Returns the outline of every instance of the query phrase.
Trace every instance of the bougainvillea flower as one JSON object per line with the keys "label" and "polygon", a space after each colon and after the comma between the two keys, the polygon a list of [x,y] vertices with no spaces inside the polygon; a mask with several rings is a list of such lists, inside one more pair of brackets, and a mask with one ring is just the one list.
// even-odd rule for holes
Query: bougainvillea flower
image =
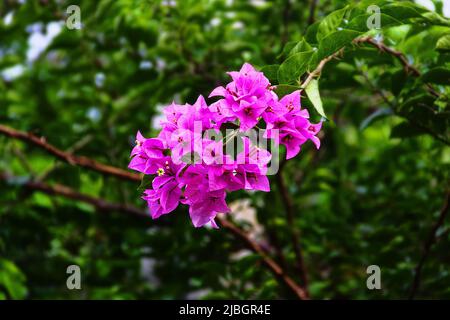
{"label": "bougainvillea flower", "polygon": [[299,118],[295,119],[295,125],[300,134],[301,134],[307,139],[311,140],[315,145],[318,150],[320,147],[320,141],[318,137],[317,139],[317,134],[320,130],[322,126],[322,121],[316,124],[312,124],[307,119],[305,122],[305,119],[304,119]]}
{"label": "bougainvillea flower", "polygon": [[217,213],[228,213],[230,210],[227,205],[225,199],[226,195],[225,191],[221,190],[212,191],[202,195],[202,199],[191,204],[189,211],[190,217],[192,222],[195,227],[200,227],[208,223],[215,225],[214,219]]}
{"label": "bougainvillea flower", "polygon": [[146,141],[146,137],[145,139],[140,132],[141,131],[138,131],[136,136],[135,145],[131,152],[131,154],[130,156],[132,157],[138,154],[142,151],[142,146],[145,141]]}
{"label": "bougainvillea flower", "polygon": [[226,105],[233,115],[239,119],[240,123],[240,131],[246,131],[252,128],[258,123],[259,119],[270,103],[276,100],[276,95],[271,89],[270,83],[263,73],[255,70],[250,64],[246,63],[242,67],[239,72],[234,71],[227,73],[232,77],[232,81],[225,87],[219,87],[213,90],[209,97],[222,96],[225,100],[221,105]]}
{"label": "bougainvillea flower", "polygon": [[295,91],[290,94],[285,95],[284,97],[279,100],[279,104],[284,112],[283,111],[283,115],[289,114],[293,115],[297,114],[300,110],[301,109],[300,98],[300,91],[296,90],[298,91]]}
{"label": "bougainvillea flower", "polygon": [[153,174],[157,168],[158,162],[160,159],[164,157],[164,147],[162,141],[156,138],[146,139],[138,132],[136,139],[136,144],[131,153],[132,159],[129,164],[128,168],[147,174]]}
{"label": "bougainvillea flower", "polygon": [[248,164],[249,165],[239,165],[237,170],[239,174],[244,176],[245,186],[245,190],[258,190],[266,192],[270,192],[270,186],[269,181],[267,177],[260,168],[256,165],[252,165]]}
{"label": "bougainvillea flower", "polygon": [[248,137],[242,137],[242,151],[237,155],[236,160],[238,164],[256,164],[259,168],[264,169],[270,161],[272,156],[270,152],[266,150],[254,145]]}
{"label": "bougainvillea flower", "polygon": [[[146,139],[139,131],[136,136],[136,145],[132,148],[129,168],[148,175],[152,178],[152,187],[144,191],[143,198],[147,202],[152,218],[156,218],[174,211],[180,203],[189,207],[189,215],[194,227],[210,226],[217,228],[215,220],[217,214],[230,212],[226,200],[227,193],[242,190],[270,191],[267,166],[274,160],[266,145],[257,144],[257,136],[247,130],[266,128],[262,136],[286,147],[286,159],[296,156],[305,142],[311,140],[318,149],[321,143],[317,136],[323,123],[310,123],[308,110],[301,108],[301,96],[299,90],[279,98],[267,78],[246,62],[239,71],[228,72],[232,80],[228,85],[215,88],[208,97],[221,97],[209,106],[202,95],[192,104],[181,105],[173,103],[163,109],[165,119],[161,121],[161,130],[157,138]],[[226,153],[235,150],[234,142],[238,136],[237,155]],[[250,137],[242,137],[242,131]],[[227,136],[222,137],[223,130]],[[224,131],[233,128],[232,132]]]}
{"label": "bougainvillea flower", "polygon": [[174,164],[169,157],[159,158],[156,164],[154,165],[158,167],[156,171],[156,177],[153,179],[152,184],[153,189],[146,190],[144,198],[148,202],[152,218],[156,218],[163,214],[166,214],[172,211],[177,207],[181,197],[182,191],[179,187],[179,183],[177,180],[180,170],[184,167]]}
{"label": "bougainvillea flower", "polygon": [[307,139],[297,131],[295,130],[291,130],[293,131],[284,131],[280,136],[280,143],[286,146],[286,159],[290,159],[296,156],[300,151],[300,146],[305,143]]}
{"label": "bougainvillea flower", "polygon": [[213,127],[217,129],[219,129],[223,123],[228,122],[233,122],[236,118],[236,116],[234,115],[225,99],[220,99],[209,106],[210,111],[214,113],[215,115],[213,119],[211,120],[213,123]]}
{"label": "bougainvillea flower", "polygon": [[170,213],[177,207],[180,200],[181,192],[182,192],[178,185],[176,181],[172,180],[167,182],[158,189],[157,190],[147,189],[143,198],[148,204],[152,218],[155,219],[164,214]]}
{"label": "bougainvillea flower", "polygon": [[227,191],[234,191],[246,188],[245,187],[245,178],[243,174],[238,174],[237,170],[237,165],[231,165],[209,166],[208,171],[208,176],[209,190],[214,191],[224,189]]}

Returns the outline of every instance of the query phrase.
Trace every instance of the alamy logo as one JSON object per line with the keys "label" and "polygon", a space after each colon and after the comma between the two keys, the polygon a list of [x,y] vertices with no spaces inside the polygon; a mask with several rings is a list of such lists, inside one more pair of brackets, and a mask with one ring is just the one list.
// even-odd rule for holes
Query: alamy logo
{"label": "alamy logo", "polygon": [[367,27],[369,30],[376,29],[380,29],[381,27],[381,12],[380,8],[376,5],[372,5],[367,8],[367,13],[371,14],[368,18],[366,23]]}
{"label": "alamy logo", "polygon": [[371,290],[377,289],[377,290],[381,289],[381,270],[379,266],[375,265],[371,265],[367,267],[366,272],[366,273],[371,275],[367,278],[366,284],[368,289]]}
{"label": "alamy logo", "polygon": [[81,11],[79,6],[75,5],[69,5],[71,6],[67,7],[66,12],[68,15],[66,22],[66,25],[69,30],[77,29],[81,29]]}
{"label": "alamy logo", "polygon": [[81,270],[79,266],[77,265],[71,265],[67,267],[66,273],[71,275],[67,278],[66,285],[69,290],[75,290],[73,289],[80,290],[81,288]]}

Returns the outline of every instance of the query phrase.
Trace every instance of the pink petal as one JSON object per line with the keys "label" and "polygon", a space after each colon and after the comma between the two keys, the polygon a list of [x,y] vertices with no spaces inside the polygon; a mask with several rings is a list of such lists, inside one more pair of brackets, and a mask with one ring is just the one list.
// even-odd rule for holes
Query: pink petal
{"label": "pink petal", "polygon": [[222,96],[226,96],[227,92],[228,93],[227,91],[224,87],[220,86],[216,88],[210,93],[209,97]]}

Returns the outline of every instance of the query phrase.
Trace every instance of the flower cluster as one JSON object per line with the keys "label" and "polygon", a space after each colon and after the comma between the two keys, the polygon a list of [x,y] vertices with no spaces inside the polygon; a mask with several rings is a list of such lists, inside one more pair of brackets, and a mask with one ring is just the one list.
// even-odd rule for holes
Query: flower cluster
{"label": "flower cluster", "polygon": [[[291,158],[298,154],[303,143],[310,139],[318,149],[321,144],[317,136],[322,123],[310,124],[308,111],[300,106],[300,92],[296,91],[279,99],[269,81],[262,72],[256,71],[250,64],[245,63],[239,72],[228,72],[233,80],[224,87],[219,87],[213,90],[209,97],[222,97],[217,101],[209,105],[201,95],[194,104],[180,105],[173,103],[164,109],[165,120],[161,121],[161,131],[157,138],[144,138],[138,131],[136,139],[136,144],[131,153],[129,168],[153,177],[151,188],[144,191],[143,199],[147,201],[152,219],[171,212],[181,203],[188,205],[190,217],[194,226],[199,227],[209,224],[217,228],[214,219],[218,213],[228,213],[229,209],[225,200],[227,192],[244,189],[249,190],[271,191],[267,175],[268,164],[273,161],[271,153],[265,148],[261,148],[246,136],[239,137],[242,149],[236,156],[226,152],[228,143],[238,136],[247,132],[256,127],[263,131],[264,138],[273,140],[277,146],[281,144],[286,147],[286,159]],[[236,128],[223,138],[221,134],[225,126]]]}

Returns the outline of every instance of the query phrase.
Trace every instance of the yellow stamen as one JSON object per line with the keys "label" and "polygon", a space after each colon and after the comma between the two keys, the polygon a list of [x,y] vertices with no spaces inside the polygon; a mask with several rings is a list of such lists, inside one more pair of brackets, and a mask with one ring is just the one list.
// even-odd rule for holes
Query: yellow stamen
{"label": "yellow stamen", "polygon": [[163,168],[159,168],[157,171],[157,175],[159,176],[163,176],[165,172]]}

